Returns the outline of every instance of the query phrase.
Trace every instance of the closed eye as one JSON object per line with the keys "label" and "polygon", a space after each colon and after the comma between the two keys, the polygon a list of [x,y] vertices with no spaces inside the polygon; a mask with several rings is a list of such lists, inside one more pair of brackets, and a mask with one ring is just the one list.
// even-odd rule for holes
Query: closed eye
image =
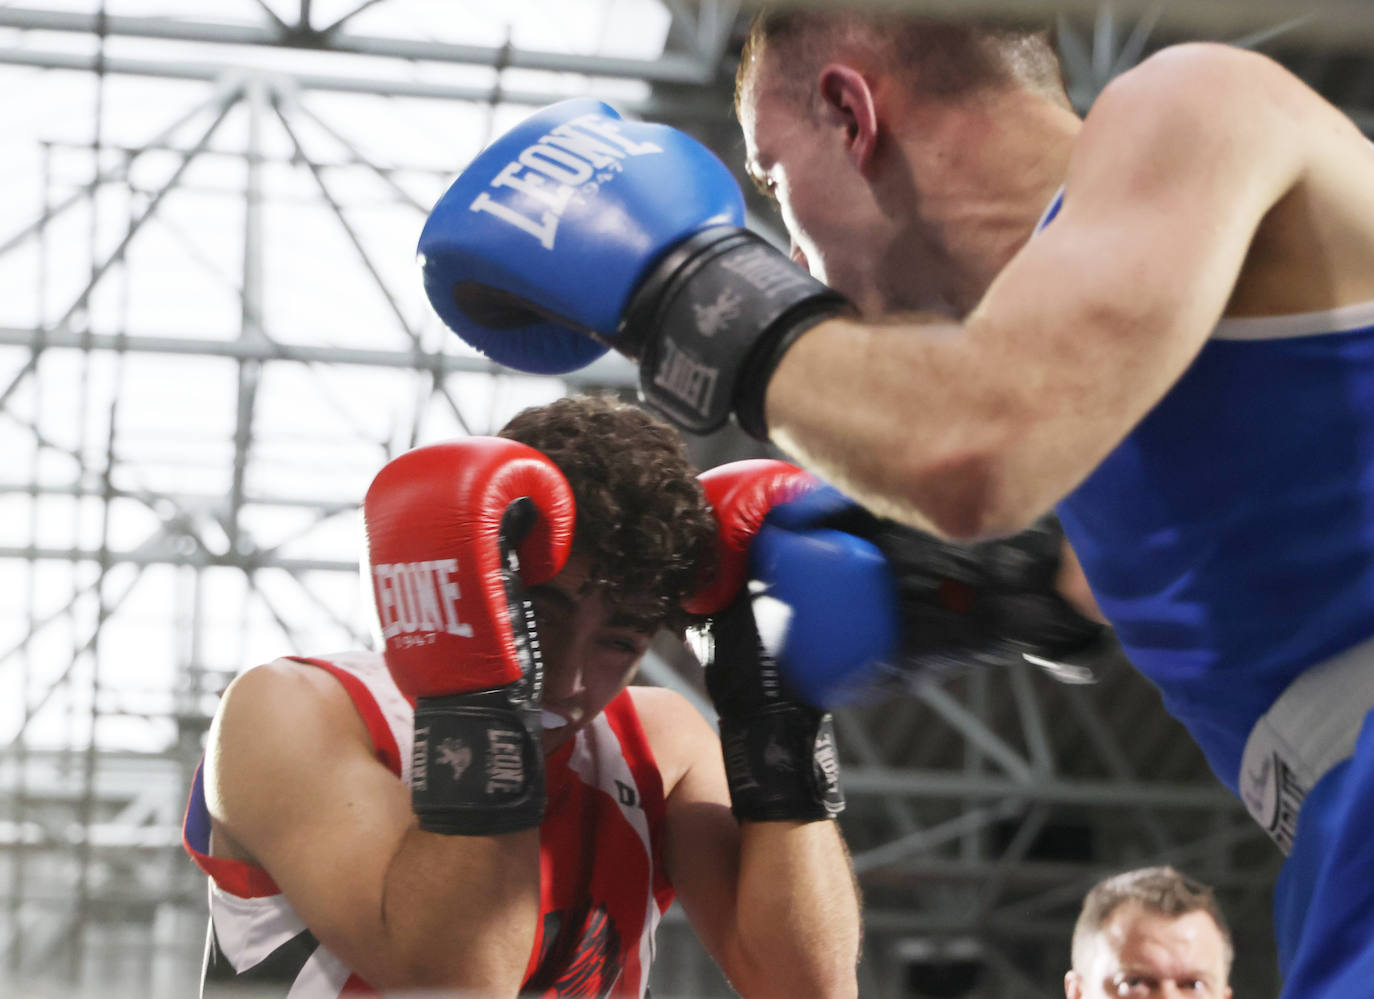
{"label": "closed eye", "polygon": [[749,175],[759,193],[777,206],[776,184],[770,177],[750,169]]}

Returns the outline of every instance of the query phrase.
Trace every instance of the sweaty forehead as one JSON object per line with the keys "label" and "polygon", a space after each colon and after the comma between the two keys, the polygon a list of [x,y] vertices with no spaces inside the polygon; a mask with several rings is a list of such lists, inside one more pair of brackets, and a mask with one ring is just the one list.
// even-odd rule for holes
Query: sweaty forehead
{"label": "sweaty forehead", "polygon": [[1194,911],[1178,916],[1167,916],[1147,910],[1129,902],[1112,914],[1103,928],[1103,939],[1122,967],[1150,967],[1162,972],[1193,972],[1215,977],[1225,960],[1220,934],[1210,916],[1206,912]]}

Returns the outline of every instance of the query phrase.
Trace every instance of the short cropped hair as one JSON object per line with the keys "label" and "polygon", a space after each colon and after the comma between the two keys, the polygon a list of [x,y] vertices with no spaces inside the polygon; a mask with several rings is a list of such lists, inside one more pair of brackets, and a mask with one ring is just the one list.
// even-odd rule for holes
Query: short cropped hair
{"label": "short cropped hair", "polygon": [[859,57],[907,82],[915,91],[954,99],[990,86],[1017,84],[1042,92],[1064,106],[1070,107],[1051,29],[1046,24],[923,17],[894,11],[822,9],[811,7],[772,9],[764,7],[751,20],[736,75],[735,106],[737,114],[760,59],[770,50],[777,50],[784,69],[776,82],[796,98],[809,92],[810,82],[828,60]]}
{"label": "short cropped hair", "polygon": [[682,602],[714,567],[717,531],[714,517],[677,432],[638,407],[608,397],[574,396],[520,412],[498,434],[541,451],[561,470],[571,486],[576,506],[573,551],[590,559],[590,579],[605,590],[606,599],[633,624],[651,631],[661,626],[680,634],[694,620],[682,609]]}
{"label": "short cropped hair", "polygon": [[1123,905],[1133,902],[1149,912],[1175,919],[1193,912],[1203,912],[1211,917],[1218,929],[1223,942],[1227,974],[1235,955],[1230,931],[1210,886],[1182,874],[1171,866],[1155,866],[1128,871],[1103,879],[1087,893],[1073,933],[1071,951],[1073,969],[1081,974],[1087,971],[1094,936],[1101,931],[1114,912]]}

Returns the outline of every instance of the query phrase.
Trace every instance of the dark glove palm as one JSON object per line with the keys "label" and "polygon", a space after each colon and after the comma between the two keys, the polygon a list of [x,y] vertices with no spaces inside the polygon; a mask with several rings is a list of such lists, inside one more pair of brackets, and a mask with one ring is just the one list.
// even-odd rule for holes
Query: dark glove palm
{"label": "dark glove palm", "polygon": [[760,639],[752,596],[747,590],[711,619],[705,673],[707,688],[718,713],[725,765],[735,814],[744,820],[812,820],[832,817],[844,809],[831,715],[790,697],[775,659]]}
{"label": "dark glove palm", "polygon": [[871,513],[828,488],[774,510],[777,522],[796,529],[832,528],[871,542],[887,560],[899,598],[902,636],[895,666],[900,674],[942,675],[977,664],[1003,665],[1029,655],[1055,661],[1078,656],[1097,645],[1107,633],[1103,625],[1080,615],[1056,590],[1064,534],[1054,516],[1044,517],[1029,529],[1009,537],[973,544],[958,544]]}

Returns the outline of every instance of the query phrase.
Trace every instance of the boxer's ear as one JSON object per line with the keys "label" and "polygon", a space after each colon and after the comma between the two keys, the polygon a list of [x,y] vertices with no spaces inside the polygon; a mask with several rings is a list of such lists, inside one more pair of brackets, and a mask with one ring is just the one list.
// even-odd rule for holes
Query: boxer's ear
{"label": "boxer's ear", "polygon": [[1084,989],[1082,977],[1076,971],[1070,970],[1065,975],[1065,991],[1066,999],[1081,999],[1084,995]]}
{"label": "boxer's ear", "polygon": [[842,63],[829,63],[820,70],[817,80],[823,113],[827,120],[843,126],[845,132],[847,152],[856,169],[867,175],[877,146],[878,118],[875,96],[868,81],[860,71]]}

